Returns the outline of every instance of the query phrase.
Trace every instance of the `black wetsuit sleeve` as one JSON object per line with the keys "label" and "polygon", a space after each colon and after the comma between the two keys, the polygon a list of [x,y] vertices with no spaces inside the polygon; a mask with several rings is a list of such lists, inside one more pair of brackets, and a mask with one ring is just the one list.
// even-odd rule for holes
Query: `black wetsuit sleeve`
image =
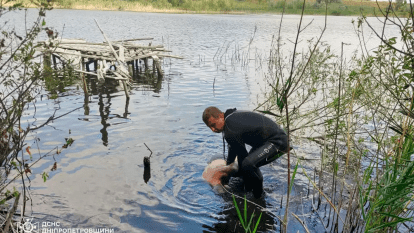
{"label": "black wetsuit sleeve", "polygon": [[233,139],[227,140],[229,144],[229,152],[227,160],[227,165],[233,163],[237,155],[238,157],[239,155],[239,160],[240,162],[240,158],[244,158],[247,157],[248,153],[243,142],[238,141],[236,138],[231,138]]}
{"label": "black wetsuit sleeve", "polygon": [[226,164],[228,165],[234,162],[237,155],[235,152],[235,151],[231,145],[229,145],[228,157],[227,158]]}

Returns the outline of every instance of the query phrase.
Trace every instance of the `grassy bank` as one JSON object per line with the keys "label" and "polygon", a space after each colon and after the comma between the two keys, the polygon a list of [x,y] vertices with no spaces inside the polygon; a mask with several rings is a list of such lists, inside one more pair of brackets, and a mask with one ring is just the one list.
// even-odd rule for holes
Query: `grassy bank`
{"label": "grassy bank", "polygon": [[[148,12],[181,13],[231,13],[235,14],[252,13],[281,13],[285,5],[285,13],[290,14],[301,14],[303,1],[299,0],[287,0],[286,2],[282,0],[114,0],[56,0],[54,3],[54,8],[69,9],[96,10],[114,10],[125,11]],[[361,11],[367,16],[373,16],[378,10],[378,6],[383,10],[388,6],[388,2],[379,2],[379,3],[368,1],[342,0],[328,0],[328,15],[360,15]],[[310,0],[306,2],[304,13],[308,15],[325,15],[325,1]],[[408,11],[408,7],[402,5],[398,7],[400,14],[405,15]]]}

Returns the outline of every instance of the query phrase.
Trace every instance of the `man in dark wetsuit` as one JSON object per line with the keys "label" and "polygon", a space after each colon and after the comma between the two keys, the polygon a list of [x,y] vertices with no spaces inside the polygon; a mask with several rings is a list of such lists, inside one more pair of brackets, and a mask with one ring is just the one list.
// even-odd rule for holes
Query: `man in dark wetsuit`
{"label": "man in dark wetsuit", "polygon": [[[215,107],[207,107],[203,113],[203,121],[212,131],[218,133],[223,132],[223,138],[227,141],[229,148],[227,160],[227,164],[231,164],[235,159],[237,155],[238,159],[239,169],[245,183],[246,192],[253,189],[254,198],[261,198],[263,191],[263,177],[259,167],[270,163],[278,158],[286,152],[288,148],[288,138],[286,134],[275,122],[261,114],[249,111],[244,111],[233,109],[229,109],[224,113]],[[244,144],[251,145],[251,149],[248,153]]]}

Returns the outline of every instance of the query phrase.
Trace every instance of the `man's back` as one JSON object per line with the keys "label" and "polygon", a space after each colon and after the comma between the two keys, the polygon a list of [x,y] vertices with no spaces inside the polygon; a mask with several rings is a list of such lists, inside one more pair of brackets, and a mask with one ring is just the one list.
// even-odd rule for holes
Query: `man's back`
{"label": "man's back", "polygon": [[224,137],[229,144],[231,149],[228,162],[234,162],[233,153],[243,157],[248,155],[244,145],[247,144],[254,148],[260,147],[266,142],[271,142],[281,151],[287,150],[287,135],[273,120],[259,113],[248,111],[230,109],[224,114],[225,120]]}

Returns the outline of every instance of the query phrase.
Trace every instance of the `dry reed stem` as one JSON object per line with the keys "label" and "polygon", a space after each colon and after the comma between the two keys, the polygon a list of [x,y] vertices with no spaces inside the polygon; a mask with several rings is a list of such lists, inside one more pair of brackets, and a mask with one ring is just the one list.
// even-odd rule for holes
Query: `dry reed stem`
{"label": "dry reed stem", "polygon": [[307,228],[303,220],[300,219],[296,214],[292,213],[291,213],[299,222],[303,227],[307,233],[310,233],[309,229]]}
{"label": "dry reed stem", "polygon": [[326,199],[329,204],[334,210],[338,215],[339,219],[344,223],[344,221],[340,216],[338,210],[336,208],[329,199],[317,186],[310,178],[307,174],[304,168],[302,166],[302,169],[305,175],[310,181],[316,190]]}

